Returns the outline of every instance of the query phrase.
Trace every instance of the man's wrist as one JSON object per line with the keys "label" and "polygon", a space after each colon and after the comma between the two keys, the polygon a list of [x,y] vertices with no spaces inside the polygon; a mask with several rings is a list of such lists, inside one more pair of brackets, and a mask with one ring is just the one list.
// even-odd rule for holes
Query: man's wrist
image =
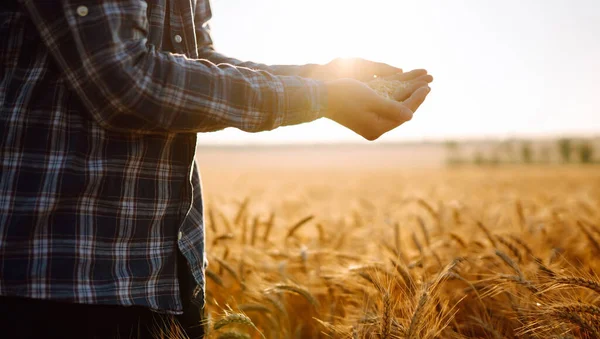
{"label": "man's wrist", "polygon": [[322,81],[309,78],[294,76],[279,76],[283,89],[282,96],[280,102],[284,105],[281,110],[282,114],[277,117],[275,122],[275,126],[281,126],[292,125],[309,122],[323,117],[328,108],[328,92],[325,83]]}
{"label": "man's wrist", "polygon": [[313,84],[311,84],[312,92],[311,90],[312,104],[311,111],[309,119],[314,120],[327,116],[329,109],[329,87],[326,81],[320,80],[310,79],[306,79]]}

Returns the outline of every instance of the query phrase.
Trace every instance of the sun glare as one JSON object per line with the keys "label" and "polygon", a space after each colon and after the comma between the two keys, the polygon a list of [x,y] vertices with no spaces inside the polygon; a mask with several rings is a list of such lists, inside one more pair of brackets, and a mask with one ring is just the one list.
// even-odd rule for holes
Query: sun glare
{"label": "sun glare", "polygon": [[[508,0],[492,6],[487,2],[471,0],[458,2],[373,0],[368,3],[351,0],[259,0],[253,1],[213,0],[213,36],[217,50],[240,59],[272,64],[326,63],[337,57],[360,57],[389,64],[403,69],[426,68],[434,77],[432,92],[410,123],[387,134],[380,140],[439,139],[462,137],[480,137],[540,136],[559,133],[591,133],[600,129],[600,119],[596,112],[595,89],[599,72],[600,46],[595,36],[600,33],[600,24],[592,18],[593,8],[586,8],[585,1],[568,6],[553,2],[524,2]],[[328,121],[285,128],[274,132],[251,134],[235,131],[205,135],[203,139],[218,142],[268,142],[361,141],[360,137]],[[560,106],[551,98],[562,98]]]}
{"label": "sun glare", "polygon": [[[308,0],[301,6],[293,6],[291,2],[279,3],[272,1],[266,1],[270,8],[260,8],[256,9],[249,5],[236,9],[225,1],[214,1],[215,22],[213,29],[216,46],[228,50],[228,54],[247,60],[255,60],[269,64],[289,64],[326,63],[337,57],[345,58],[360,57],[387,63],[400,68],[423,67],[414,62],[402,64],[402,60],[408,61],[408,57],[400,57],[403,44],[395,42],[390,38],[395,30],[406,31],[410,24],[409,20],[398,22],[396,13],[400,6],[395,1],[375,1],[369,6],[359,5],[357,1],[330,0],[326,1]],[[257,142],[275,143],[361,141],[360,137],[330,121],[322,120],[309,124],[283,128],[269,132],[250,135],[233,129],[201,137],[201,139],[219,143]],[[257,10],[257,16],[262,15],[271,22],[271,26],[279,28],[270,30],[264,39],[253,40],[237,35],[228,36],[225,25],[231,20],[246,20],[242,12]],[[264,22],[260,22],[252,28],[258,30],[263,29]],[[295,16],[281,16],[280,13],[293,11]],[[408,42],[415,37],[412,33],[412,38],[403,40]],[[278,41],[274,46],[270,41]]]}

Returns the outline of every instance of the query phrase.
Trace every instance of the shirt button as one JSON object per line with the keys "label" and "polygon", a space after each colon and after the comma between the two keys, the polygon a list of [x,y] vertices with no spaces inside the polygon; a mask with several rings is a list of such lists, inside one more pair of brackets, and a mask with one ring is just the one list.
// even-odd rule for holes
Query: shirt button
{"label": "shirt button", "polygon": [[86,16],[88,13],[88,8],[85,6],[78,6],[76,10],[77,14],[82,17]]}
{"label": "shirt button", "polygon": [[180,35],[176,35],[175,34],[174,39],[176,43],[181,43],[182,41],[182,37]]}
{"label": "shirt button", "polygon": [[181,240],[182,236],[182,232],[180,232],[182,231],[178,232],[178,240]]}

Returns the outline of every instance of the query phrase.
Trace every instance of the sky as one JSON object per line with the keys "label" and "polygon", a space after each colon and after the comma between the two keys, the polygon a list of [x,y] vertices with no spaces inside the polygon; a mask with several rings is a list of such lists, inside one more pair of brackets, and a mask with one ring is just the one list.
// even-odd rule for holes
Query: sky
{"label": "sky", "polygon": [[[387,63],[406,70],[425,67],[434,77],[431,93],[412,120],[380,138],[380,142],[490,137],[495,138],[564,135],[596,135],[600,133],[600,0],[372,0],[366,1],[344,0],[212,0],[213,18],[210,22],[216,50],[229,56],[269,64],[325,63],[336,57],[359,57]],[[315,122],[253,134],[233,129],[199,135],[199,143],[275,143],[362,142],[361,137],[325,118]]]}

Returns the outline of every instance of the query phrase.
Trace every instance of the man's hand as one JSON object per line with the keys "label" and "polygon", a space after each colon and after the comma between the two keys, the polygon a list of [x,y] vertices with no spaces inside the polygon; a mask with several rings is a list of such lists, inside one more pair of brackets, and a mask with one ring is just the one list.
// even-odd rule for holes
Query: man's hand
{"label": "man's hand", "polygon": [[342,79],[327,82],[329,109],[324,116],[354,131],[368,140],[375,140],[385,133],[399,126],[412,118],[413,114],[425,99],[430,90],[426,83],[412,92],[407,99],[402,102],[386,99],[380,96],[366,85],[359,81],[351,79]]}
{"label": "man's hand", "polygon": [[320,66],[312,77],[322,80],[328,81],[345,78],[355,79],[361,81],[367,81],[372,80],[374,76],[381,77],[387,77],[402,73],[402,69],[398,68],[382,63],[367,60],[360,58],[337,58],[332,61],[324,65]]}
{"label": "man's hand", "polygon": [[410,83],[407,87],[398,91],[394,96],[396,100],[402,101],[406,99],[417,89],[433,81],[433,77],[424,69],[417,69],[404,73],[402,69],[398,68],[382,63],[367,60],[359,58],[337,58],[327,64],[318,67],[311,76],[312,78],[329,81],[348,78],[366,82],[370,81],[377,77],[387,80],[396,80]]}
{"label": "man's hand", "polygon": [[399,101],[403,101],[410,97],[416,90],[429,84],[433,81],[433,77],[427,73],[427,70],[423,69],[418,69],[408,72],[404,73],[396,74],[389,76],[383,77],[383,79],[388,80],[396,80],[406,82],[409,84],[406,87],[398,89],[394,94],[394,98]]}

